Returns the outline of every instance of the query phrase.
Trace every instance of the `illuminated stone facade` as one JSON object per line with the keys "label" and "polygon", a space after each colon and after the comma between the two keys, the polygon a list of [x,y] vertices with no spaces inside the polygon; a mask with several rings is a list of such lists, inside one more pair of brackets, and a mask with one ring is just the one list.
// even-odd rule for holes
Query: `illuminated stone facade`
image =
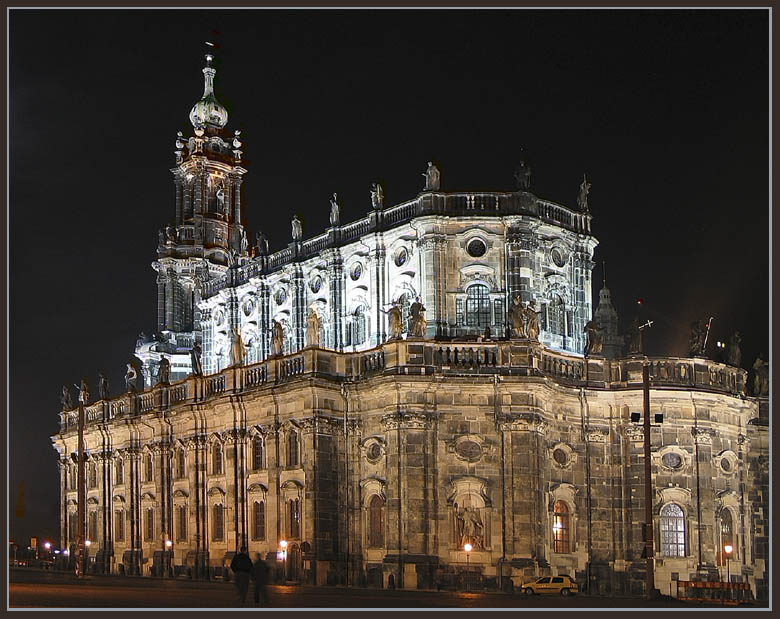
{"label": "illuminated stone facade", "polygon": [[[703,359],[621,357],[616,335],[614,358],[582,356],[584,324],[592,317],[590,214],[540,200],[528,192],[448,193],[430,190],[396,207],[376,204],[366,217],[270,254],[261,240],[249,248],[242,225],[240,141],[223,142],[220,134],[228,117],[217,110],[214,123],[201,122],[194,137],[177,142],[175,229],[161,234],[158,256],[158,336],[139,341],[144,390],[87,404],[87,527],[97,571],[218,575],[241,544],[265,555],[291,579],[318,584],[342,583],[421,588],[462,584],[467,542],[473,546],[468,559],[479,583],[503,588],[537,575],[571,574],[585,587],[604,593],[642,593],[646,562],[641,558],[644,509],[642,430],[630,414],[642,410],[641,366],[651,365],[651,413],[663,413],[664,421],[652,429],[656,565],[656,586],[665,593],[673,580],[725,578],[724,541],[734,545],[728,572],[765,598],[768,578],[767,400],[746,396],[746,371]],[[65,410],[54,443],[60,457],[62,542],[75,541],[77,410]],[[427,308],[425,337],[391,339],[386,309],[395,301],[407,307],[418,296]],[[507,305],[517,295],[541,309],[540,341],[507,338]],[[305,317],[314,308],[323,319],[320,346],[309,346]],[[284,354],[271,356],[271,320],[284,325]],[[189,351],[195,341],[203,343],[203,376],[191,375]],[[162,356],[172,360],[172,380],[160,382],[157,368]],[[289,543],[286,561],[276,561],[282,539]],[[236,333],[245,347],[240,362],[235,360]]]}

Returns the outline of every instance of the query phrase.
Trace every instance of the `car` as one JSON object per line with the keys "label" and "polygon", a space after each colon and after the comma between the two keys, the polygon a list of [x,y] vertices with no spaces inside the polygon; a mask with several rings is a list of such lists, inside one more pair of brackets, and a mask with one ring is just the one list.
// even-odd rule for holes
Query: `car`
{"label": "car", "polygon": [[528,595],[548,593],[555,593],[564,596],[579,593],[579,585],[567,575],[553,576],[541,577],[529,582],[522,584],[521,591]]}

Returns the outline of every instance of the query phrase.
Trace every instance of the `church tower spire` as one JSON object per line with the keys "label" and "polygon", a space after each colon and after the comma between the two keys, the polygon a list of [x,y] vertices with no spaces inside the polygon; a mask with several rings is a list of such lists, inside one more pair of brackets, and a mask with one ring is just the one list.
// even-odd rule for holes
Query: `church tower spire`
{"label": "church tower spire", "polygon": [[187,136],[179,130],[175,142],[175,167],[171,169],[174,178],[175,202],[173,217],[159,232],[157,259],[152,265],[157,274],[157,335],[139,340],[135,354],[141,359],[145,386],[154,385],[160,360],[166,356],[171,363],[171,380],[177,380],[190,374],[190,351],[195,342],[201,342],[200,317],[197,307],[203,288],[209,280],[223,276],[231,265],[242,264],[249,260],[247,232],[242,223],[242,182],[246,170],[242,168],[240,130],[227,140],[223,136],[228,120],[228,112],[217,99],[214,92],[215,69],[212,65],[215,56],[208,52],[203,72],[204,80],[203,94],[188,113],[194,135]]}
{"label": "church tower spire", "polygon": [[603,263],[603,285],[599,293],[599,304],[593,316],[593,320],[603,329],[603,353],[606,358],[617,358],[623,355],[624,337],[619,335],[619,319],[618,314],[611,301],[611,294],[606,285],[606,270],[605,263]]}

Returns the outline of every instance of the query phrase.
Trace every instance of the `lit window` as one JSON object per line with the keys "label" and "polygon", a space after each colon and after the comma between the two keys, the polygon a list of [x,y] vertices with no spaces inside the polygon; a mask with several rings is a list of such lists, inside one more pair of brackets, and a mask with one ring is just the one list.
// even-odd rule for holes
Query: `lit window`
{"label": "lit window", "polygon": [[481,284],[476,284],[471,286],[467,289],[466,306],[466,325],[472,327],[488,327],[491,321],[491,305],[488,287]]}
{"label": "lit window", "polygon": [[259,502],[255,501],[253,505],[253,540],[265,540],[265,504],[263,501]]}
{"label": "lit window", "polygon": [[685,536],[686,538],[684,513],[681,506],[671,503],[661,509],[661,546],[663,555],[669,557],[685,557]]}
{"label": "lit window", "polygon": [[565,502],[561,501],[557,501],[554,505],[553,524],[553,530],[554,552],[559,553],[570,553],[570,530],[569,509]]}

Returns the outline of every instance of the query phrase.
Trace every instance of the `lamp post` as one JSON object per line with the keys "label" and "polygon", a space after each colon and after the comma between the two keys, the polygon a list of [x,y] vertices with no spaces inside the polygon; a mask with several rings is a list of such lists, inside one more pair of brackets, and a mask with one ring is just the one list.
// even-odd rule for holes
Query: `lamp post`
{"label": "lamp post", "polygon": [[169,539],[166,539],[165,542],[166,553],[165,568],[166,573],[165,576],[168,577],[170,576],[172,559],[171,554],[173,542]]}
{"label": "lamp post", "polygon": [[469,578],[470,576],[470,553],[474,547],[469,543],[464,544],[464,549],[466,553],[467,564],[466,579],[466,585],[468,589],[470,582]]}
{"label": "lamp post", "polygon": [[726,555],[727,575],[727,587],[723,594],[724,595],[723,599],[725,600],[725,596],[728,589],[729,584],[730,580],[730,555],[733,551],[733,546],[729,544],[724,546],[724,551]]}
{"label": "lamp post", "polygon": [[283,574],[284,582],[286,582],[287,578],[286,562],[287,556],[287,550],[288,542],[285,540],[280,540],[280,547],[282,548],[283,570]]}

